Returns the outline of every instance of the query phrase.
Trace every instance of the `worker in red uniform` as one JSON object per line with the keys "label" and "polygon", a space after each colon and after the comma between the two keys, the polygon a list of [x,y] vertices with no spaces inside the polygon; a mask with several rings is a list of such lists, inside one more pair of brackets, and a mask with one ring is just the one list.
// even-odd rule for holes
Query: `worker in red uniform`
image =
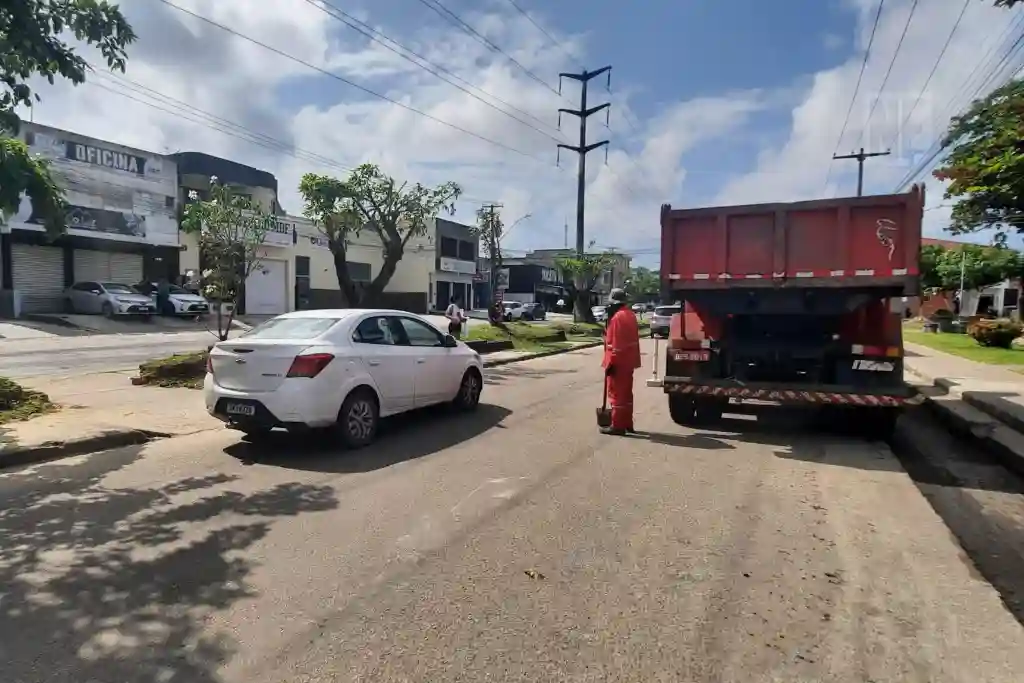
{"label": "worker in red uniform", "polygon": [[605,434],[620,435],[635,431],[633,420],[633,382],[635,370],[641,367],[641,356],[639,342],[639,328],[635,314],[629,309],[627,293],[621,289],[613,289],[610,294],[607,309],[607,323],[603,361],[602,366],[605,370],[605,377],[611,414],[611,427],[600,430]]}

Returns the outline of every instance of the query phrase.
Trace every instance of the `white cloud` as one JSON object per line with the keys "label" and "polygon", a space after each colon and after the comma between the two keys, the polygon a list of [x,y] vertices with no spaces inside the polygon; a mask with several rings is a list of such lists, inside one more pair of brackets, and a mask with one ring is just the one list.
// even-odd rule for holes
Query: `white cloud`
{"label": "white cloud", "polygon": [[[77,89],[63,83],[38,88],[44,100],[33,115],[38,122],[157,152],[199,149],[276,173],[283,205],[292,213],[302,210],[296,188],[302,172],[342,173],[338,168],[370,160],[401,179],[429,183],[458,180],[467,195],[455,219],[470,223],[479,200],[503,201],[507,222],[531,212],[508,240],[513,248],[561,246],[566,218],[574,244],[577,157],[564,151],[556,170],[556,139],[576,145],[576,118],[563,116],[561,133],[556,128],[558,107],[578,107],[577,92],[568,81],[563,99],[463,32],[424,11],[414,33],[402,33],[371,11],[358,17],[505,103],[468,88],[493,104],[492,108],[354,32],[304,0],[267,2],[172,0],[303,61],[383,94],[411,108],[522,152],[509,151],[382,100],[152,0],[124,0],[121,5],[140,37],[130,53],[127,77],[143,86],[298,149],[293,156],[223,134],[223,121],[197,123],[172,102],[170,115],[100,88],[126,89],[99,74]],[[728,178],[716,199],[725,202],[775,201],[831,194],[840,180],[843,192],[852,191],[854,165],[837,166],[830,188],[823,181],[859,70],[859,55],[834,70],[797,76],[791,86],[775,92],[720,92],[667,106],[656,118],[641,122],[623,111],[639,84],[620,84],[613,99],[612,133],[603,127],[603,114],[591,118],[590,142],[611,136],[613,143],[606,166],[602,150],[588,156],[588,239],[630,250],[656,245],[660,204],[688,199],[687,179],[725,170],[687,167],[687,154],[704,141],[762,140],[761,112],[793,109],[789,139],[751,159],[752,172]],[[866,103],[876,93],[899,37],[910,0],[889,0],[841,153],[850,150],[865,127],[864,147],[885,146],[896,131],[894,107],[909,105],[916,96],[961,6],[961,0],[922,2],[872,123],[865,128]],[[904,133],[911,139],[890,158],[868,162],[868,191],[889,190],[907,168],[907,153],[924,148],[937,133],[943,106],[998,35],[1010,14],[979,2],[972,5],[947,56]],[[555,89],[558,73],[576,65],[507,3],[490,3],[479,13],[461,16]],[[874,14],[870,0],[848,0],[861,8],[857,36],[863,48]],[[576,56],[588,53],[583,38],[560,37],[563,46]],[[607,100],[602,78],[592,82],[592,103]],[[929,226],[941,222],[943,211],[930,211]],[[931,204],[941,203],[941,191],[930,187]],[[530,124],[524,126],[495,106]]]}
{"label": "white cloud", "polygon": [[[867,152],[891,149],[891,155],[865,161],[865,194],[892,192],[943,132],[951,115],[969,101],[972,88],[981,84],[979,75],[998,62],[1001,38],[1018,13],[996,8],[990,2],[971,2],[950,45],[915,109],[914,105],[964,4],[962,0],[941,0],[919,3],[883,92],[882,85],[909,16],[912,0],[891,0],[885,4],[855,105],[837,154],[843,155],[864,147]],[[829,165],[854,92],[877,7],[877,0],[850,0],[859,10],[858,54],[837,68],[816,74],[801,103],[793,109],[789,134],[782,145],[764,149],[753,171],[732,180],[723,187],[718,198],[722,203],[795,200],[856,193],[857,161],[835,161],[829,175]],[[949,201],[942,198],[943,186],[924,173],[917,180],[926,182],[929,211],[925,214],[925,232],[934,236],[940,233],[948,222]],[[875,98],[879,103],[869,119]]]}
{"label": "white cloud", "polygon": [[[456,219],[471,223],[476,200],[503,201],[508,222],[528,212],[532,214],[508,240],[517,248],[561,246],[563,218],[575,225],[576,157],[562,150],[560,169],[555,167],[557,141],[576,144],[576,118],[563,116],[561,133],[557,127],[557,109],[578,107],[575,85],[567,80],[564,99],[465,33],[432,17],[413,35],[396,33],[385,17],[359,16],[411,49],[505,103],[469,89],[495,106],[488,106],[351,30],[303,0],[255,3],[246,0],[173,0],[177,3],[309,63],[374,90],[451,126],[386,102],[152,0],[125,0],[121,5],[140,37],[131,50],[127,77],[155,91],[335,162],[318,164],[307,155],[300,159],[250,144],[182,118],[179,106],[165,104],[179,115],[167,114],[108,92],[100,87],[126,88],[98,75],[77,89],[62,83],[39,88],[44,100],[34,114],[36,121],[152,151],[202,150],[271,171],[278,176],[283,206],[294,213],[302,210],[295,186],[303,172],[341,173],[337,166],[373,161],[395,176],[428,184],[456,179],[470,199],[461,203]],[[685,152],[703,139],[728,133],[759,107],[757,95],[741,93],[736,96],[709,97],[673,106],[635,132],[623,123],[628,98],[616,93],[613,113],[614,147],[605,166],[602,150],[588,156],[588,239],[626,247],[656,237],[658,206],[675,195],[686,174],[682,161]],[[565,53],[506,3],[491,3],[484,13],[462,15],[470,24],[555,89],[558,72],[573,68]],[[601,115],[590,118],[590,142],[609,136]],[[591,104],[607,99],[602,78],[591,82]],[[628,135],[640,153],[630,161],[619,145]],[[559,38],[571,54],[584,54],[584,46],[570,38]],[[452,125],[516,149],[515,153],[455,129]]]}

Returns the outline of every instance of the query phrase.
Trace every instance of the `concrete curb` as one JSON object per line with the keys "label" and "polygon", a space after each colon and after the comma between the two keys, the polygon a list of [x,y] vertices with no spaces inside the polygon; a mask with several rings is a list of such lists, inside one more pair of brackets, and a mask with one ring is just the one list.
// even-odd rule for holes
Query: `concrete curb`
{"label": "concrete curb", "polygon": [[534,353],[527,353],[517,357],[501,359],[496,359],[489,361],[484,359],[484,368],[503,366],[502,365],[567,353],[580,350],[592,348],[603,345],[604,341],[596,341],[598,342],[580,344],[570,348],[550,350]]}
{"label": "concrete curb", "polygon": [[125,429],[105,432],[97,435],[60,442],[50,442],[35,446],[21,446],[15,445],[8,447],[0,446],[0,470],[12,467],[36,464],[73,456],[90,454],[95,452],[134,445],[140,445],[159,438],[167,438],[169,434],[137,429]]}
{"label": "concrete curb", "polygon": [[967,395],[955,395],[952,390],[957,384],[944,378],[932,378],[921,372],[905,366],[910,373],[932,384],[921,388],[920,393],[926,397],[925,406],[951,432],[969,441],[976,443],[1007,467],[1024,476],[1024,435],[985,410],[981,410]]}

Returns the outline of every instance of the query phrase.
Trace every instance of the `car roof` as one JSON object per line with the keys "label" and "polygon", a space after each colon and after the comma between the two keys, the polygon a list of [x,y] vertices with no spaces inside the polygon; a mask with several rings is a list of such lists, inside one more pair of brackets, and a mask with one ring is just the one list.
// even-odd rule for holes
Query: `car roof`
{"label": "car roof", "polygon": [[417,315],[408,312],[394,309],[372,308],[350,308],[348,309],[318,309],[295,311],[275,316],[278,318],[335,318],[342,319],[364,314],[383,315]]}

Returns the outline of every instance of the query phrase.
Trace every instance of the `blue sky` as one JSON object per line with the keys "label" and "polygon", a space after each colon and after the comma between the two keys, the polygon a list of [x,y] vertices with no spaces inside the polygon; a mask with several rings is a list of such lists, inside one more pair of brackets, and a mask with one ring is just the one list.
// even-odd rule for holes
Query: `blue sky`
{"label": "blue sky", "polygon": [[[866,192],[891,192],[941,133],[948,120],[992,72],[994,83],[1020,65],[999,59],[1022,28],[1010,23],[1021,15],[972,0],[958,24],[965,0],[922,1],[911,16],[912,0],[886,0],[851,116],[846,120],[874,22],[877,0],[792,0],[782,3],[736,0],[726,3],[650,0],[642,4],[516,0],[544,33],[507,0],[440,0],[441,4],[554,88],[559,71],[613,64],[611,129],[605,129],[603,115],[592,118],[591,142],[606,137],[613,141],[607,165],[601,151],[589,156],[587,234],[599,244],[630,251],[647,264],[656,262],[659,206],[794,200],[854,193],[856,164],[830,162],[833,151],[893,147],[893,156],[868,162]],[[129,55],[128,82],[100,74],[83,88],[45,87],[37,121],[153,151],[200,149],[269,170],[278,175],[284,207],[297,214],[302,208],[295,187],[307,170],[339,175],[355,163],[374,161],[396,177],[430,184],[456,179],[466,192],[455,219],[467,222],[484,199],[504,202],[506,223],[530,213],[507,241],[510,251],[562,245],[564,220],[575,223],[575,159],[565,153],[555,169],[555,141],[575,142],[575,120],[564,119],[562,133],[554,128],[557,107],[575,107],[577,92],[567,83],[563,98],[417,0],[332,3],[390,37],[399,53],[409,48],[470,84],[478,100],[348,28],[319,0],[276,0],[272,2],[169,0],[296,59],[289,59],[153,0],[125,0],[122,5],[141,38]],[[926,233],[940,235],[948,214],[940,185],[929,179]],[[419,111],[404,109],[325,74],[334,74]],[[592,84],[592,103],[609,97],[600,78]],[[955,25],[949,49],[938,64],[939,51]],[[158,101],[139,86],[161,93]]]}

